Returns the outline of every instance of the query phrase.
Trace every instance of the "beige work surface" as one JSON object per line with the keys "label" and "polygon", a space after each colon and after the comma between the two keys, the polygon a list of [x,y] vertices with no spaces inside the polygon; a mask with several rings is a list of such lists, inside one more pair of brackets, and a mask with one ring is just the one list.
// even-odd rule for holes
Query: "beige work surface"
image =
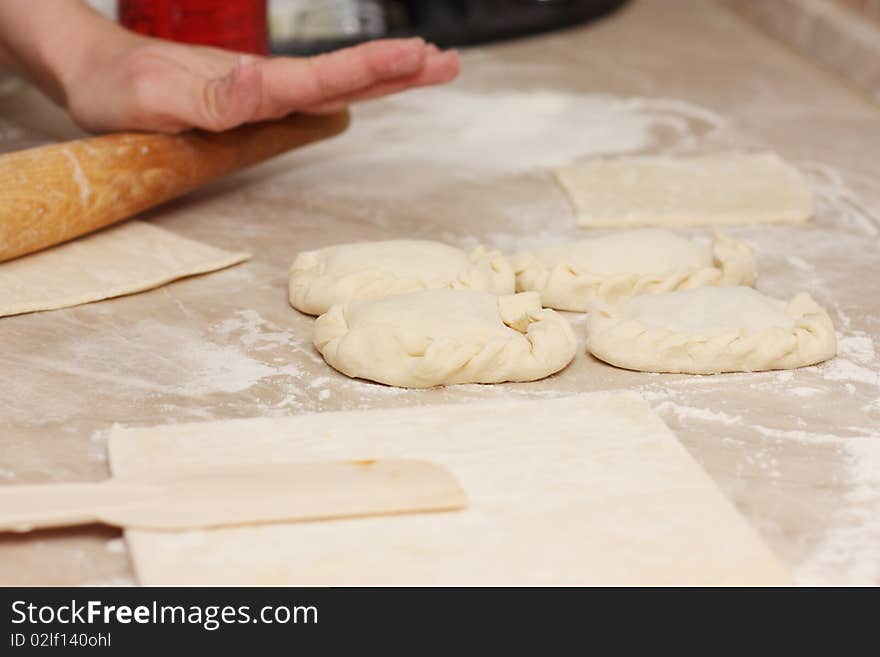
{"label": "beige work surface", "polygon": [[415,458],[445,465],[466,491],[469,507],[452,513],[404,515],[321,522],[178,532],[126,530],[139,582],[147,585],[220,584],[378,585],[749,584],[780,585],[792,582],[782,565],[639,395],[597,393],[554,399],[426,406],[385,410],[303,414],[295,417],[199,423],[139,429],[114,429],[108,438],[113,475],[122,479],[160,470],[286,462]]}
{"label": "beige work surface", "polygon": [[[880,366],[876,343],[880,335],[880,189],[880,109],[715,3],[643,0],[595,26],[467,51],[462,78],[449,88],[417,92],[358,108],[349,133],[264,165],[148,216],[157,224],[222,248],[251,251],[254,260],[234,268],[145,293],[75,308],[0,320],[0,479],[11,483],[95,480],[107,477],[106,434],[114,422],[140,426],[215,419],[288,416],[306,412],[562,396],[573,392],[634,390],[647,399],[733,504],[802,583],[880,583]],[[465,248],[478,241],[509,251],[533,248],[564,236],[578,236],[571,207],[552,176],[552,167],[600,154],[712,152],[731,148],[771,148],[802,171],[817,196],[817,219],[805,226],[736,226],[727,232],[754,245],[759,261],[758,289],[783,298],[805,289],[830,311],[840,336],[840,357],[826,364],[795,371],[714,376],[654,375],[618,370],[582,355],[561,374],[537,383],[406,391],[347,379],[326,367],[310,345],[312,319],[290,310],[286,300],[287,270],[296,252],[352,239],[440,239]],[[8,584],[129,583],[134,576],[119,532],[97,528],[0,537],[0,582]],[[5,117],[58,136],[60,124],[23,96],[0,100]],[[32,138],[4,123],[9,148]],[[572,314],[577,332],[584,322]]]}

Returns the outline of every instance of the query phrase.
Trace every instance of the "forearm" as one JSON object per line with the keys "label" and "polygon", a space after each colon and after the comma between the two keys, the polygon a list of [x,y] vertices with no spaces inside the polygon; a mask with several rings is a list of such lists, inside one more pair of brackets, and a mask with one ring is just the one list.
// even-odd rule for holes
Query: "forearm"
{"label": "forearm", "polygon": [[28,78],[57,102],[66,104],[66,91],[71,83],[80,76],[97,49],[115,49],[119,40],[128,37],[127,33],[80,0],[0,0],[0,67]]}

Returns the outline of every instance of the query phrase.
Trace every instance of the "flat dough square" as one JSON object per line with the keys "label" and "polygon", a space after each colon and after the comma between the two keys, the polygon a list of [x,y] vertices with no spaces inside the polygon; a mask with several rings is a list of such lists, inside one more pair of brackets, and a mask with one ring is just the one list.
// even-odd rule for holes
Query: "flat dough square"
{"label": "flat dough square", "polygon": [[227,251],[185,238],[145,222],[134,220],[31,255],[0,263],[0,316],[4,316],[69,307],[151,289],[180,278],[217,270],[242,262],[251,256],[247,253]]}
{"label": "flat dough square", "polygon": [[692,157],[636,156],[594,160],[565,166],[556,171],[557,178],[573,203],[578,225],[582,227],[679,226],[684,225],[761,223],[801,223],[810,218],[813,212],[812,195],[800,173],[773,153],[727,153]]}
{"label": "flat dough square", "polygon": [[403,457],[433,461],[448,468],[462,486],[471,504],[464,511],[180,532],[125,531],[138,578],[143,585],[457,585],[662,584],[787,584],[791,581],[785,569],[641,397],[628,394],[584,394],[554,399],[307,414],[286,418],[267,418],[113,430],[109,440],[110,463],[115,477],[162,469],[253,463]]}

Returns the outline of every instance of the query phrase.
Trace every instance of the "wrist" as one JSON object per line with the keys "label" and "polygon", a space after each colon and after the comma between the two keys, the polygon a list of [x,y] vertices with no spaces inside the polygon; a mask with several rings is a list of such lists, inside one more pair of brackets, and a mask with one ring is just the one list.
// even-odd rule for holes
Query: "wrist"
{"label": "wrist", "polygon": [[100,72],[102,62],[111,61],[140,38],[117,25],[79,0],[58,0],[51,2],[26,3],[21,0],[0,0],[0,64],[12,72],[26,77],[58,103],[66,106],[70,94],[80,79],[91,71]]}
{"label": "wrist", "polygon": [[[44,89],[57,102],[68,108],[70,98],[77,88],[92,76],[101,75],[108,62],[117,61],[141,38],[119,26],[103,16],[86,7],[86,11],[75,17],[74,25],[63,31],[67,34],[76,33],[75,41],[68,37],[60,41],[48,30],[37,44],[42,70],[42,85]],[[59,47],[60,43],[70,47]]]}

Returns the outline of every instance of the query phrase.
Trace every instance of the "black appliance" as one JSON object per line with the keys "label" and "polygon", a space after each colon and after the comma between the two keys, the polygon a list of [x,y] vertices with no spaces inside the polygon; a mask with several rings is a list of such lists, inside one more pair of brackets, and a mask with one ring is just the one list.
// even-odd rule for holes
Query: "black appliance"
{"label": "black appliance", "polygon": [[274,4],[270,22],[272,37],[272,51],[277,54],[300,55],[314,54],[347,46],[371,39],[419,36],[442,47],[466,46],[513,38],[572,26],[602,17],[624,4],[624,0],[285,0]]}

